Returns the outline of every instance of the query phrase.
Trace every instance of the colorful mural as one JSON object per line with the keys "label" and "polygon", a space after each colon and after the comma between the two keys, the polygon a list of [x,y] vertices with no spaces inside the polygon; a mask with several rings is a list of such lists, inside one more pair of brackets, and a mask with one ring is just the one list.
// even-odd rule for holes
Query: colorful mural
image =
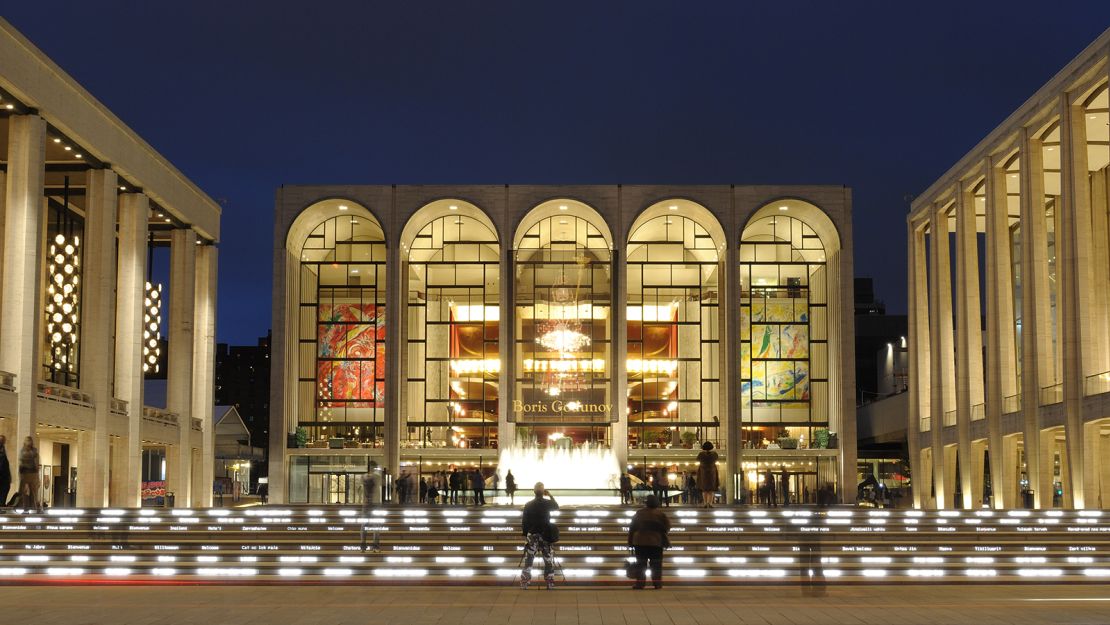
{"label": "colorful mural", "polygon": [[353,399],[362,407],[384,406],[385,348],[385,325],[384,310],[373,304],[322,304],[318,307],[317,350],[318,363],[317,370],[318,395],[321,400],[341,401],[349,407]]}

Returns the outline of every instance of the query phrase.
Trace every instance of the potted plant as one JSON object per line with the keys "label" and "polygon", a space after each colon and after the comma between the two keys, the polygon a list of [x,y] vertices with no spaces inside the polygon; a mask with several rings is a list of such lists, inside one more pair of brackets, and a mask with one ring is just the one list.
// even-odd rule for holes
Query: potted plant
{"label": "potted plant", "polygon": [[688,449],[692,448],[696,438],[695,432],[688,430],[681,432],[680,437],[684,447]]}
{"label": "potted plant", "polygon": [[830,433],[828,428],[819,428],[814,431],[814,433],[812,441],[815,448],[820,449],[825,449],[829,447]]}
{"label": "potted plant", "polygon": [[302,426],[298,426],[295,431],[294,435],[295,445],[298,448],[304,448],[306,445],[308,437],[306,429]]}
{"label": "potted plant", "polygon": [[782,436],[777,439],[778,444],[781,449],[798,449],[798,439],[793,437],[786,436]]}

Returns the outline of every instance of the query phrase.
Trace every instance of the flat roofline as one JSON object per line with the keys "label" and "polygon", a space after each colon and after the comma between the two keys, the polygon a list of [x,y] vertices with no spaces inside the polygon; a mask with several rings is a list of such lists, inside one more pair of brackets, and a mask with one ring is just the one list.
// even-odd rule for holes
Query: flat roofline
{"label": "flat roofline", "polygon": [[215,241],[219,239],[221,207],[211,198],[9,23],[0,16],[0,63],[4,69],[0,77],[0,85],[93,155],[142,188],[149,197],[181,221],[191,225],[201,236]]}
{"label": "flat roofline", "polygon": [[1042,116],[1048,108],[1054,106],[1059,95],[1075,84],[1080,83],[1107,61],[1110,51],[1110,27],[1086,47],[992,131],[912,201],[908,220],[915,220],[940,196],[969,172],[976,169],[986,157],[1014,142],[1012,135],[1030,122]]}

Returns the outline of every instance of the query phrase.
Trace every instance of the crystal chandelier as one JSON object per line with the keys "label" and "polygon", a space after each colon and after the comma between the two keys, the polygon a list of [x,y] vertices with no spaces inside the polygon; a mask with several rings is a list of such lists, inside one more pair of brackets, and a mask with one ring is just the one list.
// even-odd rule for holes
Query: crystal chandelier
{"label": "crystal chandelier", "polygon": [[568,354],[579,352],[591,345],[591,339],[583,334],[580,330],[572,328],[569,324],[559,323],[537,338],[537,342],[548,350]]}
{"label": "crystal chandelier", "polygon": [[577,301],[576,288],[570,288],[565,279],[565,275],[561,275],[551,289],[551,299],[549,311],[549,319],[541,325],[540,332],[536,339],[537,344],[549,351],[558,352],[564,357],[581,351],[591,345],[591,339],[582,332],[582,324],[579,318],[579,307]]}
{"label": "crystal chandelier", "polygon": [[51,365],[54,370],[67,373],[75,373],[75,355],[78,337],[77,333],[80,298],[79,292],[80,276],[80,237],[74,235],[71,240],[59,232],[54,238],[49,248],[50,261],[48,267],[50,282],[47,288],[48,297],[45,308],[47,320],[46,328],[50,346]]}

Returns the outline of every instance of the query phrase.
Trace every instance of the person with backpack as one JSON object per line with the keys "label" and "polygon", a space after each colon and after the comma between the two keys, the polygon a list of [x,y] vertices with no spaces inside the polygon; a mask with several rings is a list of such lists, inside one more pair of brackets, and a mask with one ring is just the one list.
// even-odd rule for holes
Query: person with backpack
{"label": "person with backpack", "polygon": [[559,540],[558,529],[551,521],[551,512],[559,508],[558,504],[542,482],[537,482],[534,486],[535,497],[525,505],[522,515],[522,532],[526,540],[521,576],[521,589],[526,590],[531,579],[531,572],[536,552],[540,553],[544,563],[544,576],[547,590],[554,589],[554,563],[552,545]]}
{"label": "person with backpack", "polygon": [[646,580],[646,572],[650,568],[654,588],[659,590],[662,586],[663,551],[670,546],[668,534],[671,526],[669,518],[660,508],[660,500],[654,495],[649,495],[645,500],[645,507],[636,512],[629,525],[628,544],[633,550],[636,560],[632,577],[636,579],[632,589],[644,589]]}

